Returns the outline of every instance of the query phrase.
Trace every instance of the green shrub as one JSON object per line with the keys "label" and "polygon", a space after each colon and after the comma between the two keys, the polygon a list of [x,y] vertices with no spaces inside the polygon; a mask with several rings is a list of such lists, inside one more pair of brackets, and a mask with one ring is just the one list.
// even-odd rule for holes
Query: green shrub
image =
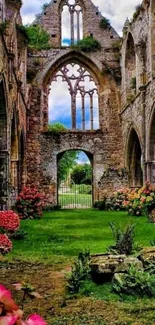
{"label": "green shrub", "polygon": [[74,190],[80,194],[92,194],[92,187],[91,185],[83,184],[75,184],[77,185],[73,185],[72,188]]}
{"label": "green shrub", "polygon": [[78,293],[84,281],[85,280],[89,277],[90,271],[89,263],[90,259],[90,253],[88,252],[80,252],[78,256],[78,257],[77,261],[75,261],[73,266],[72,267],[71,273],[67,276],[67,287],[68,291],[72,294]]}
{"label": "green shrub", "polygon": [[100,28],[105,29],[109,28],[111,25],[110,20],[107,18],[106,17],[102,17],[102,19],[101,19],[99,24]]}
{"label": "green shrub", "polygon": [[94,203],[93,207],[98,209],[101,210],[105,210],[106,205],[105,207],[106,199],[103,200],[99,201],[98,201]]}
{"label": "green shrub", "polygon": [[144,10],[142,4],[140,4],[135,7],[135,11],[133,15],[133,20],[134,20],[139,16],[140,12]]}
{"label": "green shrub", "polygon": [[136,90],[136,77],[133,77],[130,82],[131,89],[132,89]]}
{"label": "green shrub", "polygon": [[86,36],[88,37],[85,37],[81,40],[75,45],[72,46],[72,48],[78,49],[84,52],[91,52],[96,51],[101,49],[101,45],[98,40],[97,40],[91,36]]}
{"label": "green shrub", "polygon": [[28,45],[30,49],[39,50],[46,50],[51,48],[50,43],[49,45],[50,37],[50,36],[41,26],[37,25],[31,25],[29,26],[25,26],[25,32],[27,33],[28,41]]}
{"label": "green shrub", "polygon": [[57,122],[53,123],[48,125],[48,131],[51,132],[55,133],[59,133],[63,131],[66,131],[66,127],[61,123]]}
{"label": "green shrub", "polygon": [[113,287],[114,291],[115,291],[120,294],[124,293],[133,295],[137,295],[144,296],[146,295],[150,297],[155,297],[155,277],[148,272],[146,272],[143,270],[137,270],[132,264],[127,274],[122,275],[119,280],[119,281],[114,280]]}
{"label": "green shrub", "polygon": [[135,231],[134,233],[135,227],[135,225],[131,225],[129,224],[124,228],[126,229],[122,230],[118,227],[117,228],[116,224],[111,222],[110,225],[113,235],[115,242],[115,244],[109,247],[109,251],[118,254],[124,254],[129,255],[132,253],[134,246],[134,239]]}

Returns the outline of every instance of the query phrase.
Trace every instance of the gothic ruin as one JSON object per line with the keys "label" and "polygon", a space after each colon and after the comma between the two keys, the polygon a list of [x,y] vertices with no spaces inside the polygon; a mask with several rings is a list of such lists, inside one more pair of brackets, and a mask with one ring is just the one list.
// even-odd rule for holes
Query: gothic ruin
{"label": "gothic ruin", "polygon": [[[57,171],[58,161],[63,153],[69,150],[81,150],[86,153],[92,163],[93,175],[93,201],[101,200],[105,189],[109,192],[115,189],[126,186],[139,187],[147,180],[155,184],[155,19],[155,2],[151,0],[143,0],[142,4],[138,6],[132,20],[126,20],[123,30],[123,40],[110,25],[101,26],[102,17],[97,7],[89,0],[52,0],[37,17],[34,24],[39,24],[49,33],[51,47],[46,50],[29,51],[25,35],[21,27],[22,23],[20,14],[21,0],[0,0],[0,7],[0,204],[1,208],[12,205],[18,193],[25,185],[35,185],[45,194],[49,204],[57,204]],[[58,100],[61,96],[58,86],[63,83],[68,99],[64,108],[70,110],[70,128],[56,134],[48,130],[49,118],[53,111],[49,112],[49,94],[55,94],[54,87],[57,87]],[[76,42],[88,36],[97,40],[101,46],[95,51],[86,51],[79,49]],[[68,16],[67,25],[68,37],[66,41],[63,27],[66,22]]]}

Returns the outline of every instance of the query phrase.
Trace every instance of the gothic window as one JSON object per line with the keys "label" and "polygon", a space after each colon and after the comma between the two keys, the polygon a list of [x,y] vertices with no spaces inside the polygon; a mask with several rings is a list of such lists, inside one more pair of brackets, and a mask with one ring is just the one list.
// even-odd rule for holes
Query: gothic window
{"label": "gothic window", "polygon": [[76,63],[69,63],[62,67],[55,75],[52,80],[50,93],[49,98],[49,119],[50,123],[58,121],[64,124],[67,128],[71,129],[88,130],[95,130],[99,128],[98,103],[98,91],[97,86],[89,72],[85,68]]}
{"label": "gothic window", "polygon": [[76,44],[79,40],[83,38],[83,28],[82,17],[83,19],[82,9],[80,5],[78,4],[78,0],[66,0],[66,1],[62,8],[61,21],[61,42],[63,46],[68,46],[74,44]]}

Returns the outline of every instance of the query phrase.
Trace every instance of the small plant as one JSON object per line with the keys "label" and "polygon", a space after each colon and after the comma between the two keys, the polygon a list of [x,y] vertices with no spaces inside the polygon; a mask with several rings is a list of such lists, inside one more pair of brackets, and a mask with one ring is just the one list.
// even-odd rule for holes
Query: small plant
{"label": "small plant", "polygon": [[131,103],[135,96],[135,94],[129,93],[131,94],[127,94],[126,99],[126,100],[128,104]]}
{"label": "small plant", "polygon": [[56,133],[56,134],[61,132],[66,131],[66,127],[61,123],[57,122],[53,123],[48,125],[48,132]]}
{"label": "small plant", "polygon": [[94,203],[93,207],[100,210],[105,210],[106,206],[106,197],[104,200],[98,201]]}
{"label": "small plant", "polygon": [[136,90],[136,85],[137,81],[136,83],[136,77],[133,77],[130,82],[131,89]]}
{"label": "small plant", "polygon": [[5,22],[0,23],[0,32],[3,34],[5,34],[5,32],[9,25],[9,21],[7,20],[3,21]]}
{"label": "small plant", "polygon": [[105,17],[101,17],[103,18],[101,19],[99,24],[100,28],[105,29],[107,29],[111,27],[111,24],[109,19]]}
{"label": "small plant", "polygon": [[93,52],[101,49],[101,45],[98,40],[97,40],[91,36],[86,36],[88,37],[85,37],[81,40],[75,45],[72,45],[71,47],[82,51],[85,52]]}
{"label": "small plant", "polygon": [[44,195],[40,194],[36,188],[34,187],[25,187],[20,193],[16,201],[15,205],[17,210],[21,217],[22,218],[26,219],[29,218],[33,219],[34,218],[41,218],[44,204]]}
{"label": "small plant", "polygon": [[23,309],[25,301],[27,300],[27,298],[33,299],[34,298],[42,298],[42,296],[37,292],[35,290],[33,286],[29,284],[24,282],[25,283],[17,283],[13,284],[13,285],[17,291],[21,291],[23,292],[23,296],[21,302],[22,309]]}
{"label": "small plant", "polygon": [[41,26],[37,25],[32,25],[28,26],[25,26],[25,32],[27,33],[28,41],[28,46],[30,49],[39,50],[46,50],[51,48],[51,46],[49,42],[50,40],[50,36]]}
{"label": "small plant", "polygon": [[90,271],[89,265],[90,257],[90,253],[88,252],[83,252],[79,253],[77,261],[75,261],[70,274],[67,278],[67,287],[68,291],[72,294],[78,293],[81,287],[83,282],[89,277]]}
{"label": "small plant", "polygon": [[135,11],[133,15],[133,20],[134,20],[139,16],[140,12],[144,10],[142,4],[140,4],[135,7]]}
{"label": "small plant", "polygon": [[114,240],[115,238],[115,243],[114,245],[109,247],[109,251],[118,254],[124,254],[129,255],[131,254],[133,250],[134,238],[135,232],[134,234],[135,226],[136,225],[127,225],[125,229],[123,230],[116,226],[116,224],[111,222],[110,225],[113,234]]}
{"label": "small plant", "polygon": [[11,233],[11,238],[17,240],[22,240],[26,237],[27,233],[26,231],[22,230],[18,229],[20,230],[18,230],[12,234]]}
{"label": "small plant", "polygon": [[0,284],[0,307],[1,305],[0,312],[0,324],[3,325],[15,325],[19,324],[36,325],[46,325],[46,323],[39,315],[35,314],[30,315],[26,321],[24,321],[22,320],[23,314],[23,312],[13,300],[11,292],[4,287],[4,286]]}
{"label": "small plant", "polygon": [[151,297],[155,297],[155,277],[148,272],[146,272],[143,270],[137,270],[135,266],[131,265],[127,274],[125,274],[121,277],[120,277],[119,281],[114,281],[113,286],[114,291],[115,291],[119,294],[125,293],[127,294],[143,296],[147,295],[147,296]]}

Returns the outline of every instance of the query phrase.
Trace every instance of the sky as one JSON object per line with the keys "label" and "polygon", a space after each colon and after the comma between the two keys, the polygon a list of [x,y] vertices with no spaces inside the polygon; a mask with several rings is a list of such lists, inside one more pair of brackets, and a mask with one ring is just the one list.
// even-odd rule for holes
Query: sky
{"label": "sky", "polygon": [[[99,9],[103,15],[110,19],[112,25],[116,30],[120,35],[125,21],[127,17],[131,18],[134,11],[136,5],[141,3],[141,0],[126,0],[128,1],[122,0],[92,0],[92,1],[95,5],[99,7]],[[37,14],[41,12],[41,8],[43,4],[49,2],[48,0],[23,0],[22,15],[23,19],[23,23],[26,24],[31,23],[34,19],[36,14]]]}
{"label": "sky", "polygon": [[[127,17],[132,18],[133,13],[135,10],[136,5],[140,4],[141,0],[99,0],[92,0],[93,4],[98,7],[103,16],[107,17],[110,21],[112,25],[121,37],[122,33],[122,29],[125,21]],[[61,80],[59,80],[59,85],[53,84],[53,88],[55,96],[52,96],[52,88],[49,97],[49,107],[54,107],[53,113],[49,110],[51,115],[53,114],[53,120],[50,117],[51,121],[58,121],[59,121],[66,125],[66,126],[70,127],[69,123],[71,123],[68,112],[66,115],[69,109],[70,103],[70,99],[67,95],[67,89],[64,83],[62,84]],[[31,24],[34,20],[36,14],[39,14],[44,3],[48,3],[48,0],[23,0],[23,4],[21,12],[23,21],[23,24]],[[84,154],[79,155],[79,160],[83,163],[89,161]],[[67,27],[66,25],[65,33],[67,34]],[[64,96],[56,96],[61,93]],[[64,103],[64,97],[67,100]],[[64,33],[64,39],[66,36]]]}

